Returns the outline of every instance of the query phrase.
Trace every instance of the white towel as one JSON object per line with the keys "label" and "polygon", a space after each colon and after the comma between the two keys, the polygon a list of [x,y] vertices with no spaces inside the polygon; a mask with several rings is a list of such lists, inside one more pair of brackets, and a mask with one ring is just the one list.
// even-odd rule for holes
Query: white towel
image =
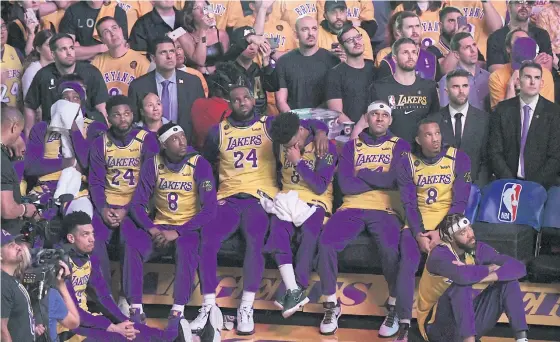
{"label": "white towel", "polygon": [[296,227],[300,227],[316,210],[316,206],[310,206],[305,202],[299,199],[298,192],[292,190],[286,193],[278,193],[273,201],[264,197],[260,199],[260,203],[267,213],[276,215],[280,219],[284,221],[292,222]]}
{"label": "white towel", "polygon": [[55,199],[57,199],[62,195],[66,194],[70,194],[76,197],[80,189],[81,185],[81,181],[82,175],[76,168],[72,167],[67,168],[63,169],[59,178],[54,196]]}
{"label": "white towel", "polygon": [[51,106],[51,120],[49,126],[49,130],[55,132],[66,133],[70,131],[74,120],[75,120],[78,127],[83,132],[84,120],[83,114],[81,111],[80,105],[66,100],[59,100]]}

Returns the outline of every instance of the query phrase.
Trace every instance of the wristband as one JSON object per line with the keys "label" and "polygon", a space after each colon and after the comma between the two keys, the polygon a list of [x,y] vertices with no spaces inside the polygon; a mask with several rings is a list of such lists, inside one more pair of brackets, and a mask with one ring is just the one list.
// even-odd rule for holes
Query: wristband
{"label": "wristband", "polygon": [[26,217],[25,216],[27,212],[27,206],[26,208],[25,204],[21,204],[22,207],[23,205],[23,211],[21,215],[20,214],[20,218]]}

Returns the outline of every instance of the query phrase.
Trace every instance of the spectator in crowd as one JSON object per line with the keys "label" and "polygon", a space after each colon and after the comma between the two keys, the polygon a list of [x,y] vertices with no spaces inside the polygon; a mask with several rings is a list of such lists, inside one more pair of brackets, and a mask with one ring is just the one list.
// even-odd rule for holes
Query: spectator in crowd
{"label": "spectator in crowd", "polygon": [[[27,55],[33,51],[33,41],[37,33],[44,28],[50,31],[51,27],[42,27],[39,11],[40,1],[18,1],[13,4],[10,9],[10,14],[8,20],[8,25],[7,40],[8,44]],[[35,18],[28,16],[26,10],[30,10],[35,14]]]}
{"label": "spectator in crowd", "polygon": [[288,53],[279,60],[276,66],[276,74],[278,78],[278,86],[279,90],[276,93],[276,104],[280,112],[287,112],[292,109],[305,108],[315,108],[326,102],[324,85],[325,83],[327,71],[339,63],[339,58],[328,51],[319,47],[317,43],[318,29],[316,20],[308,16],[304,16],[298,20],[296,27],[296,32],[299,43],[299,48]]}
{"label": "spectator in crowd", "polygon": [[[480,110],[489,111],[489,87],[488,85],[490,73],[478,65],[477,61],[479,60],[480,54],[476,43],[470,33],[464,32],[459,32],[453,36],[450,46],[451,51],[445,59],[447,60],[452,59],[457,61],[456,68],[469,72],[469,85],[468,100],[469,104]],[[447,82],[446,75],[439,82],[439,100],[442,107],[446,106],[449,102],[448,93],[445,91]]]}
{"label": "spectator in crowd", "polygon": [[76,60],[91,60],[99,54],[104,53],[108,51],[108,47],[102,43],[101,32],[98,31],[96,23],[102,18],[108,16],[113,17],[123,31],[125,41],[128,37],[128,29],[126,12],[119,6],[117,2],[109,2],[101,0],[92,0],[88,1],[79,1],[67,8],[60,24],[60,33],[65,33],[71,35],[76,43],[75,48]]}
{"label": "spectator in crowd", "polygon": [[[347,58],[344,53],[344,49],[340,47],[337,37],[345,25],[353,26],[352,22],[348,20],[346,2],[344,1],[327,0],[325,3],[324,19],[320,23],[317,40],[318,47],[327,50],[329,50],[343,61]],[[358,26],[355,26],[356,29],[363,37],[362,41],[364,45],[364,59],[373,61],[374,58],[369,35],[366,31]]]}
{"label": "spectator in crowd", "polygon": [[129,38],[133,27],[138,19],[139,18],[153,10],[152,2],[148,1],[123,0],[122,0],[117,2],[118,6],[124,10],[126,14],[127,20],[127,24],[128,30],[127,35]]}
{"label": "spectator in crowd", "polygon": [[358,122],[367,109],[369,96],[368,91],[374,77],[374,67],[372,61],[364,59],[364,38],[361,34],[355,27],[349,25],[344,27],[338,36],[338,41],[344,50],[346,57],[346,61],[336,66],[328,71],[326,85],[326,98],[328,108],[343,113],[338,118],[339,123],[351,121]]}
{"label": "spectator in crowd", "polygon": [[108,51],[97,55],[93,60],[91,64],[97,68],[101,72],[110,96],[119,94],[128,95],[128,90],[130,85],[133,80],[147,73],[149,62],[143,54],[129,48],[124,36],[123,29],[113,17],[103,17],[96,22],[96,29],[102,42],[108,49]]}
{"label": "spectator in crowd", "polygon": [[1,162],[0,166],[1,172],[1,199],[0,203],[1,211],[1,221],[2,229],[15,234],[19,234],[20,226],[19,219],[25,217],[30,218],[35,216],[37,211],[35,205],[27,203],[21,204],[20,180],[12,165],[9,149],[11,149],[20,136],[23,129],[24,119],[21,113],[15,107],[3,107],[0,116],[1,134],[0,138],[1,146]]}
{"label": "spectator in crowd", "polygon": [[132,29],[130,36],[129,43],[130,48],[142,52],[147,52],[150,44],[152,44],[155,39],[164,37],[168,33],[182,26],[183,24],[182,15],[184,14],[173,6],[175,1],[171,0],[153,1],[153,10],[138,18]]}
{"label": "spectator in crowd", "polygon": [[294,1],[290,0],[277,0],[273,8],[273,12],[271,13],[271,17],[275,20],[280,19],[288,23],[291,28],[295,30],[297,34],[296,26],[298,19],[304,16],[309,16],[313,18],[317,21],[323,18],[318,16],[318,9],[317,0],[298,0]]}
{"label": "spectator in crowd", "polygon": [[142,106],[139,110],[141,120],[137,124],[138,127],[142,127],[148,131],[157,135],[157,131],[165,124],[169,122],[169,120],[163,117],[161,101],[157,95],[153,93],[147,93],[142,100]]}
{"label": "spectator in crowd", "polygon": [[25,98],[34,77],[40,69],[53,62],[53,55],[50,49],[49,44],[51,38],[54,34],[49,30],[44,30],[38,32],[33,40],[33,49],[24,62],[23,70],[24,70],[22,78],[23,98]]}
{"label": "spectator in crowd", "polygon": [[422,27],[421,42],[420,46],[422,49],[426,49],[431,46],[436,44],[439,40],[442,27],[441,23],[442,21],[440,11],[442,11],[442,5],[443,1],[404,1],[395,8],[394,13],[405,11],[409,11],[417,14],[421,22]]}
{"label": "spectator in crowd", "polygon": [[549,33],[551,42],[553,55],[552,70],[554,78],[556,103],[560,103],[560,27],[558,24],[558,18],[560,18],[560,1],[551,1],[549,5],[543,8],[537,16],[536,25]]}
{"label": "spectator in crowd", "polygon": [[396,40],[400,38],[400,34],[396,27],[396,22],[402,13],[403,12],[398,12],[392,14],[389,19],[387,25],[386,32],[386,36],[384,42],[385,47],[378,49],[375,60],[375,64],[376,68],[380,67],[381,63],[387,55],[391,53],[392,46]]}
{"label": "spectator in crowd", "polygon": [[23,71],[22,58],[15,48],[7,43],[6,26],[4,20],[0,19],[1,34],[0,41],[1,56],[0,67],[0,83],[1,90],[0,97],[1,103],[12,107],[21,106],[21,78]]}
{"label": "spectator in crowd", "polygon": [[489,71],[492,72],[504,67],[511,59],[507,47],[506,38],[508,33],[516,29],[521,29],[528,33],[528,36],[532,38],[537,42],[538,50],[538,54],[535,61],[550,71],[552,70],[552,54],[551,41],[548,32],[536,26],[529,21],[532,7],[532,1],[522,0],[510,0],[507,7],[510,15],[510,22],[502,28],[494,32],[488,37],[487,46],[487,66]]}
{"label": "spectator in crowd", "polygon": [[50,121],[50,111],[52,104],[58,100],[57,87],[58,81],[63,75],[72,74],[77,74],[84,80],[84,84],[89,95],[86,99],[85,109],[88,111],[96,109],[106,118],[105,103],[108,98],[107,88],[99,70],[88,63],[84,62],[76,62],[73,38],[67,34],[57,34],[52,37],[49,43],[54,59],[54,63],[49,64],[38,71],[32,82],[24,102],[26,122],[25,132],[27,137],[36,120],[37,112],[40,106],[41,110],[42,121]]}
{"label": "spectator in crowd", "polygon": [[210,0],[213,12],[216,19],[216,27],[220,30],[225,30],[229,28],[233,28],[237,26],[237,21],[242,19],[244,16],[241,1],[217,0]]}
{"label": "spectator in crowd", "polygon": [[[390,21],[391,15],[391,3],[382,1],[372,1],[374,9],[374,19],[378,25],[378,27],[375,34],[371,36],[372,42],[372,47],[376,54],[381,50],[388,46],[393,44],[388,44],[387,39],[389,37],[393,39],[392,35],[393,34],[389,35],[389,28],[393,25],[388,25]],[[377,54],[376,56],[376,64],[377,62]]]}
{"label": "spectator in crowd", "polygon": [[[373,35],[377,29],[377,23],[374,18],[374,10],[373,1],[352,0],[347,1],[343,1],[346,3],[348,20],[352,22],[353,26],[358,27],[362,27],[369,35],[373,36]],[[324,16],[326,4],[329,0],[318,0],[317,3],[318,18],[323,18]]]}
{"label": "spectator in crowd", "polygon": [[[401,38],[393,44],[391,58],[396,67],[394,75],[375,81],[369,91],[371,101],[378,100],[387,101],[392,111],[391,131],[394,135],[402,138],[412,144],[416,133],[417,123],[429,114],[440,110],[436,86],[434,81],[418,77],[415,72],[418,60],[418,44],[410,38]],[[353,138],[366,127],[361,119],[354,129],[352,136]]]}
{"label": "spectator in crowd", "polygon": [[[528,59],[533,59],[535,56],[536,42],[531,39],[525,39],[524,42],[517,44],[517,51],[521,60],[517,60],[506,64],[502,67],[491,73],[488,82],[490,94],[490,104],[493,110],[499,102],[515,97],[518,93],[519,89],[520,79],[519,69],[523,60]],[[540,90],[541,95],[550,101],[554,101],[554,87],[552,75],[548,69],[544,68],[542,74],[542,86]],[[521,38],[528,38],[528,33],[521,29],[516,29],[509,32],[506,37],[506,50],[512,61],[514,48],[516,44],[517,39]]]}
{"label": "spectator in crowd", "polygon": [[184,11],[184,27],[188,33],[179,37],[178,40],[184,50],[188,65],[192,65],[204,74],[208,75],[214,72],[216,62],[222,60],[229,47],[229,38],[226,32],[216,28],[216,23],[210,2],[202,0],[187,2]]}
{"label": "spectator in crowd", "polygon": [[462,150],[469,156],[471,163],[471,180],[481,188],[488,183],[490,179],[488,153],[489,115],[470,103],[470,92],[477,89],[470,89],[470,85],[472,76],[468,71],[461,69],[456,69],[445,76],[445,83],[440,83],[440,87],[444,86],[445,91],[448,102],[440,112],[432,114],[428,117],[438,122],[442,138],[443,144],[450,145]]}
{"label": "spectator in crowd", "polygon": [[[438,79],[439,71],[438,62],[435,56],[423,48],[421,44],[422,36],[421,38],[422,28],[420,18],[413,12],[406,11],[404,12],[400,12],[395,21],[395,29],[399,37],[411,39],[418,46],[418,53],[417,60],[420,62],[415,64],[415,70],[419,77],[430,80]],[[389,53],[380,64],[379,68],[376,75],[379,78],[388,77],[396,72],[396,65],[392,53]]]}
{"label": "spectator in crowd", "polygon": [[546,69],[536,62],[524,62],[519,69],[519,75],[520,91],[519,95],[501,102],[496,108],[495,113],[491,117],[489,143],[488,147],[492,169],[498,179],[508,178],[515,179],[521,179],[538,183],[547,188],[551,186],[560,184],[558,178],[560,171],[560,140],[557,135],[560,130],[560,107],[540,95],[539,91],[543,86],[543,74]]}
{"label": "spectator in crowd", "polygon": [[132,105],[136,108],[140,107],[144,95],[151,92],[158,95],[161,100],[163,108],[163,117],[172,122],[178,123],[186,133],[188,139],[192,139],[191,107],[195,100],[204,96],[204,91],[201,83],[198,77],[181,71],[176,70],[176,58],[174,42],[168,37],[164,36],[151,42],[150,57],[156,64],[156,70],[138,78],[132,82],[129,88],[129,98],[133,101]]}

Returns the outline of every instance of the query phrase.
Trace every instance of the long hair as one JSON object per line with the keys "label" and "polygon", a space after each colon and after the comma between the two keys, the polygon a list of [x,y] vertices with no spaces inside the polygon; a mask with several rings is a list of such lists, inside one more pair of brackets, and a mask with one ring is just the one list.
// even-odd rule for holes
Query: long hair
{"label": "long hair", "polygon": [[28,246],[24,243],[20,244],[20,246],[22,249],[23,260],[20,262],[14,272],[14,277],[18,279],[22,279],[25,271],[27,269],[31,266],[32,262],[31,258],[31,254]]}
{"label": "long hair", "polygon": [[37,49],[41,47],[47,40],[53,36],[52,31],[48,30],[42,30],[37,33],[33,41],[33,49],[29,55],[25,59],[23,65],[23,72],[24,74],[30,64],[39,60],[40,60],[40,55]]}
{"label": "long hair", "polygon": [[[190,33],[192,33],[196,31],[196,27],[194,25],[194,21],[193,10],[196,3],[195,1],[186,1],[186,4],[183,10],[183,25],[186,31]],[[206,6],[210,6],[210,3],[207,1],[205,1]]]}
{"label": "long hair", "polygon": [[[421,16],[423,12],[422,11],[418,5],[417,1],[403,1],[403,7],[405,11],[411,11],[415,13],[419,16]],[[435,12],[436,11],[441,8],[442,4],[442,1],[429,1],[429,3],[427,11]]]}

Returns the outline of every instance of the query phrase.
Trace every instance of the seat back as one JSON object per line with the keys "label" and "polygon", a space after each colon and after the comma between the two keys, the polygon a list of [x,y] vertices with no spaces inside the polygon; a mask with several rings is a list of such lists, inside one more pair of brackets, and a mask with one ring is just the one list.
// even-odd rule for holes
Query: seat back
{"label": "seat back", "polygon": [[543,221],[543,227],[547,227],[560,229],[560,187],[559,186],[555,187],[551,187],[548,192],[548,195],[544,210]]}
{"label": "seat back", "polygon": [[547,197],[546,190],[540,185],[533,182],[510,179],[501,179],[493,182],[484,187],[477,217],[477,221],[492,223],[507,223],[530,226],[538,231],[542,225],[542,219],[544,207]]}
{"label": "seat back", "polygon": [[465,215],[470,221],[471,222],[475,222],[476,217],[478,212],[478,208],[480,203],[481,197],[481,193],[479,188],[475,184],[471,184],[471,188],[468,201],[467,206],[465,210]]}

